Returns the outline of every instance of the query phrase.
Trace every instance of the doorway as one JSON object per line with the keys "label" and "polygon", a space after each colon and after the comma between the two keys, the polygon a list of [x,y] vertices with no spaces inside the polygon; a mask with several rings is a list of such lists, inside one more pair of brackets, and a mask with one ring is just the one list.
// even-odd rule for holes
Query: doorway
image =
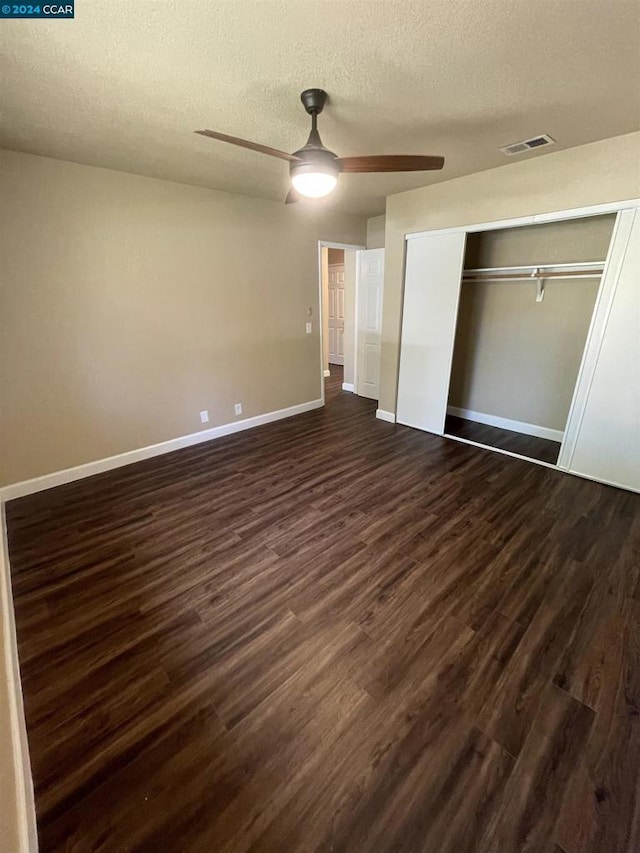
{"label": "doorway", "polygon": [[326,356],[329,372],[332,365],[339,365],[344,366],[345,296],[345,266],[344,261],[345,249],[327,248],[327,325]]}
{"label": "doorway", "polygon": [[363,247],[343,244],[327,243],[320,241],[319,246],[319,274],[321,321],[321,360],[323,381],[341,372],[341,389],[371,399],[378,400],[381,349],[384,265],[384,249],[367,250]]}
{"label": "doorway", "polygon": [[319,280],[320,328],[321,346],[320,355],[323,404],[325,400],[325,381],[332,380],[332,388],[339,377],[342,390],[354,392],[356,308],[356,276],[357,254],[364,246],[319,241],[318,248]]}

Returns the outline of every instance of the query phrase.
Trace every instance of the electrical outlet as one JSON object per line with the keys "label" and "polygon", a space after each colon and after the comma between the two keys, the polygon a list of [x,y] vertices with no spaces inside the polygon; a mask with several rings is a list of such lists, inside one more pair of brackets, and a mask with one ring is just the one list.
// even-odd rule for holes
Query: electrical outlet
{"label": "electrical outlet", "polygon": [[205,410],[200,412],[200,418],[202,423],[205,423],[209,421],[209,414],[207,410]]}
{"label": "electrical outlet", "polygon": [[235,407],[235,415],[238,415],[242,414],[242,403],[236,403],[234,409]]}
{"label": "electrical outlet", "polygon": [[312,332],[312,324],[311,322],[307,322],[306,325],[306,334],[311,334]]}

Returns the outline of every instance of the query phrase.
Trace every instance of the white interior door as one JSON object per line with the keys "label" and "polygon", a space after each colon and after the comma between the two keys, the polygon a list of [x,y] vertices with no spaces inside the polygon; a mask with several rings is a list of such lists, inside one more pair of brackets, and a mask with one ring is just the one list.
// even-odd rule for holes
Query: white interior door
{"label": "white interior door", "polygon": [[328,360],[330,364],[344,365],[344,335],[345,313],[345,292],[344,263],[340,264],[332,264],[328,266]]}
{"label": "white interior door", "polygon": [[381,351],[384,261],[384,249],[364,250],[358,252],[357,311],[356,327],[357,331],[356,347],[357,351],[356,365],[355,390],[358,395],[377,400],[379,396],[380,355]]}
{"label": "white interior door", "polygon": [[628,209],[619,214],[597,305],[570,414],[561,455],[560,462],[569,471],[640,492],[640,210]]}
{"label": "white interior door", "polygon": [[400,365],[396,419],[399,423],[443,435],[445,422],[466,236],[464,232],[447,234],[422,236],[407,241]]}

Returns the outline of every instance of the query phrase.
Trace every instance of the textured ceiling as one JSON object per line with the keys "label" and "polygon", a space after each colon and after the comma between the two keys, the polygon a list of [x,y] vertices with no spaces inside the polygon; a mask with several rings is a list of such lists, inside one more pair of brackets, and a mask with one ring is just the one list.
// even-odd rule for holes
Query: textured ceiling
{"label": "textured ceiling", "polygon": [[339,189],[326,203],[343,210],[370,215],[382,212],[388,194],[511,162],[497,148],[545,131],[557,139],[558,145],[522,156],[526,158],[637,130],[640,126],[640,0],[364,0],[227,0],[221,3],[210,0],[77,0],[75,21],[0,21],[2,147],[270,199],[282,199],[288,188],[287,166],[283,162],[192,134],[204,126],[291,151],[305,143],[309,121],[298,99],[301,89],[316,86],[327,89],[331,99],[319,123],[324,143],[340,155],[387,153],[443,154],[447,159],[441,173],[341,176]]}

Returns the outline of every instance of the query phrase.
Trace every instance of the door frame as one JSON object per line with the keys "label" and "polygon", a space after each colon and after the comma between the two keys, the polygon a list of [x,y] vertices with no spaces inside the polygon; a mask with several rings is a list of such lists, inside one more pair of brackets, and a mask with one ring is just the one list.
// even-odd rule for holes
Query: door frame
{"label": "door frame", "polygon": [[[359,250],[366,249],[366,246],[358,244],[349,244],[330,241],[318,240],[318,292],[320,344],[319,351],[319,368],[321,383],[321,394],[322,406],[325,406],[325,385],[324,362],[324,329],[325,321],[323,301],[322,276],[322,248],[332,248],[358,252]],[[355,330],[357,333],[357,315],[354,319]],[[357,272],[356,274],[356,290],[357,288]],[[357,264],[357,253],[356,255],[356,266]]]}
{"label": "door frame", "polygon": [[404,239],[409,240],[425,236],[459,232],[472,233],[480,231],[498,230],[507,228],[574,219],[584,218],[618,212],[628,208],[637,208],[640,204],[640,198],[632,198],[619,201],[599,204],[539,214],[535,214],[503,220],[496,220],[479,223],[472,223],[440,229],[432,229],[406,233]]}

